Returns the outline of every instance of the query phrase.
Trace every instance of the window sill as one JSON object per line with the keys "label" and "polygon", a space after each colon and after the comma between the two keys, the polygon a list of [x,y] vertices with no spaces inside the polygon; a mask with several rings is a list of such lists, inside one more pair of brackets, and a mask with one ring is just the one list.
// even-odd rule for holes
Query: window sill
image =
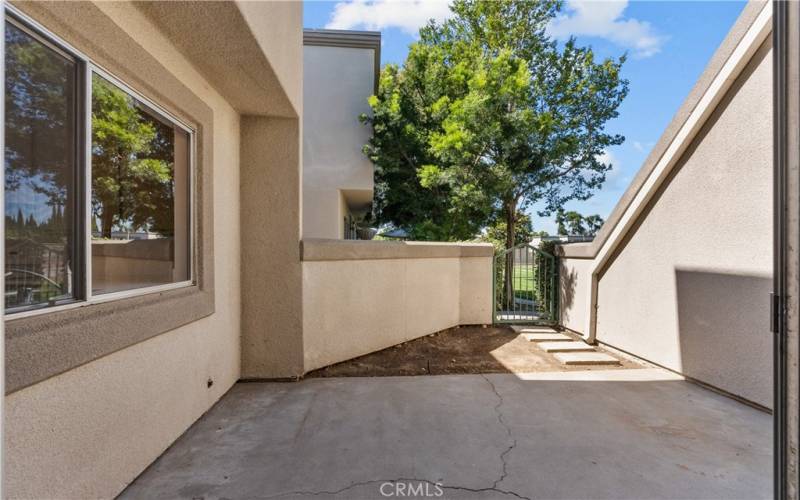
{"label": "window sill", "polygon": [[66,303],[54,306],[33,307],[29,309],[15,312],[6,313],[5,320],[7,325],[15,321],[36,316],[72,310],[97,304],[163,292],[171,290],[195,286],[195,283],[189,281],[179,282],[124,290],[97,295],[88,300],[71,300]]}
{"label": "window sill", "polygon": [[166,332],[213,314],[214,300],[212,292],[202,290],[196,285],[184,286],[178,288],[142,293],[129,297],[71,304],[54,309],[36,310],[35,314],[6,320],[6,394],[10,393]]}

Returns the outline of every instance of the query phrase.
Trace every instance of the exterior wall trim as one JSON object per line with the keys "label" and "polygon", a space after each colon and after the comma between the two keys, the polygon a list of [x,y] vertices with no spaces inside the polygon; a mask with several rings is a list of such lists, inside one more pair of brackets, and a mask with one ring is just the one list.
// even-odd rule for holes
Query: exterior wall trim
{"label": "exterior wall trim", "polygon": [[303,44],[309,46],[321,46],[350,48],[371,49],[374,51],[374,88],[376,95],[379,87],[380,69],[381,41],[381,32],[370,31],[336,30],[313,29],[304,29],[303,34]]}
{"label": "exterior wall trim", "polygon": [[396,259],[448,258],[471,257],[490,257],[494,255],[494,247],[488,243],[442,243],[386,241],[343,240],[327,239],[303,239],[300,244],[301,260],[305,262],[314,261],[369,260]]}
{"label": "exterior wall trim", "polygon": [[[196,130],[193,220],[195,285],[155,290],[151,293],[95,303],[83,302],[65,310],[49,312],[27,317],[5,318],[6,394],[13,392],[135,344],[210,315],[214,312],[213,231],[213,114],[210,108],[178,80],[95,5],[88,3],[50,3],[22,2],[14,4],[17,9],[69,44],[76,47],[87,57],[123,80],[133,88]],[[108,43],[108,36],[113,36],[115,43]]]}

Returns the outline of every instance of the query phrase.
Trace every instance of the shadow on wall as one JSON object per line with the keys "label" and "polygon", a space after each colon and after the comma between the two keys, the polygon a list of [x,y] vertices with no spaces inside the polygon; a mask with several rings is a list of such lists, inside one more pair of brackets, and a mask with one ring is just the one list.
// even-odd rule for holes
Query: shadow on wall
{"label": "shadow on wall", "polygon": [[682,369],[685,375],[708,383],[766,407],[772,408],[772,337],[769,331],[769,310],[768,295],[772,288],[772,278],[768,276],[732,274],[676,269],[676,281],[678,322]]}
{"label": "shadow on wall", "polygon": [[559,302],[560,316],[561,314],[560,324],[565,325],[569,324],[571,310],[574,302],[577,279],[577,273],[575,268],[571,268],[569,272],[565,272],[563,265],[561,271],[563,275],[560,281]]}

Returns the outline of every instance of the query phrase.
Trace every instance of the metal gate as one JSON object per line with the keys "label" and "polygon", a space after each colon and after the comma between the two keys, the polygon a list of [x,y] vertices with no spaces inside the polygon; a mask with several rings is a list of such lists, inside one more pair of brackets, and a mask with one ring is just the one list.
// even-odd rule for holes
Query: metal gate
{"label": "metal gate", "polygon": [[501,252],[494,257],[493,276],[493,303],[495,323],[504,323],[555,324],[558,319],[558,269],[556,257],[529,244],[522,244]]}

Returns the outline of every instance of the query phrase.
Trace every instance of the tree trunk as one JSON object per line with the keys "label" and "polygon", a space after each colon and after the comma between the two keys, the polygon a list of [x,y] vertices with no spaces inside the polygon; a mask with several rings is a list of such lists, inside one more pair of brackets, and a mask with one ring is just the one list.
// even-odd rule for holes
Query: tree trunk
{"label": "tree trunk", "polygon": [[505,305],[507,309],[513,310],[515,301],[514,294],[514,285],[513,280],[515,257],[513,248],[515,240],[516,203],[510,201],[505,204],[506,228],[506,239],[505,246],[507,251],[505,262],[504,285]]}
{"label": "tree trunk", "polygon": [[104,206],[101,217],[101,229],[103,238],[111,239],[112,235],[113,221],[114,215],[112,210],[108,206]]}

